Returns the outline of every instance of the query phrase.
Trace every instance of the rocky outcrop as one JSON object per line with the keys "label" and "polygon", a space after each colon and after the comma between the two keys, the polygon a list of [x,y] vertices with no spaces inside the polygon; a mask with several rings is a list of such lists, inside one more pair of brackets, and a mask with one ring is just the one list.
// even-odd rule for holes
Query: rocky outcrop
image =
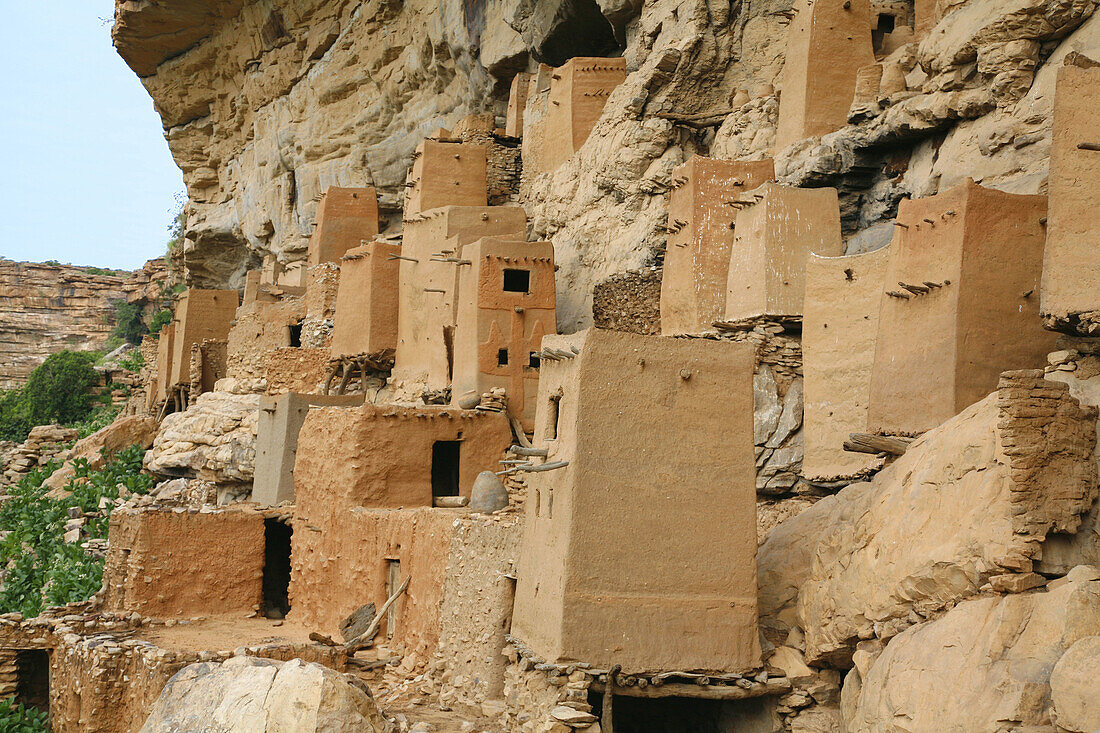
{"label": "rocky outcrop", "polygon": [[233,380],[221,380],[214,391],[201,394],[186,411],[169,415],[164,420],[143,463],[147,469],[160,475],[203,479],[226,484],[250,483],[253,476],[255,457],[255,443],[260,402],[260,395],[255,393],[237,394],[227,390]]}
{"label": "rocky outcrop", "polygon": [[1082,566],[1047,592],[984,598],[963,602],[938,620],[914,626],[891,640],[880,654],[870,643],[867,651],[857,652],[855,669],[846,678],[843,694],[846,729],[849,733],[896,730],[901,720],[903,730],[951,730],[988,733],[1030,726],[1037,731],[1069,730],[1093,731],[1099,723],[1094,669],[1100,662],[1100,584],[1097,569]]}
{"label": "rocky outcrop", "polygon": [[129,447],[137,445],[144,449],[150,448],[158,429],[158,424],[155,418],[149,415],[132,415],[119,418],[91,435],[76,442],[71,450],[65,463],[52,474],[43,484],[53,492],[63,492],[68,483],[76,474],[74,461],[79,460],[86,461],[89,469],[98,470],[105,464],[112,454]]}
{"label": "rocky outcrop", "polygon": [[305,733],[384,732],[388,726],[371,697],[339,673],[318,664],[294,660],[283,662],[239,655],[220,664],[204,662],[185,667],[168,681],[141,730],[145,733],[252,731],[256,733],[290,731]]}
{"label": "rocky outcrop", "polygon": [[167,271],[154,260],[134,273],[121,272],[113,274],[86,268],[55,264],[19,262],[0,260],[0,390],[21,386],[30,372],[50,355],[64,349],[86,351],[103,349],[114,326],[113,300],[121,299],[133,302],[151,302],[156,296],[154,283],[167,276]]}
{"label": "rocky outcrop", "polygon": [[890,638],[905,628],[981,591],[987,585],[1018,588],[1038,578],[1032,571],[1048,532],[1075,533],[1096,496],[1097,478],[1093,454],[1096,445],[1095,408],[1079,406],[1061,384],[1040,379],[1041,372],[1007,372],[998,391],[913,443],[904,455],[869,482],[852,485],[778,526],[761,548],[759,557],[760,607],[764,626],[776,634],[797,626],[805,633],[807,660],[845,665],[861,639]]}

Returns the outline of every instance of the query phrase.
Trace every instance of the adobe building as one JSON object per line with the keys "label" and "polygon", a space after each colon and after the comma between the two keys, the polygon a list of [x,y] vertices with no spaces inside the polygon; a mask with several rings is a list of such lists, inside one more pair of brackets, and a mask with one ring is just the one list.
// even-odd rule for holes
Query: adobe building
{"label": "adobe building", "polygon": [[771,160],[757,161],[724,161],[697,155],[673,169],[673,189],[669,198],[668,236],[661,287],[660,308],[661,333],[665,335],[696,334],[713,330],[713,323],[724,318],[726,288],[738,201],[742,194],[774,179],[774,168]]}
{"label": "adobe building", "polygon": [[485,206],[487,202],[487,159],[485,145],[469,144],[447,139],[426,139],[417,147],[413,163],[406,182],[405,217],[410,218],[419,213],[445,206]]}
{"label": "adobe building", "polygon": [[154,404],[164,403],[167,398],[170,385],[172,362],[174,355],[174,343],[175,323],[168,323],[162,327],[157,346],[157,368],[154,395]]}
{"label": "adobe building", "polygon": [[566,336],[547,336],[542,346],[577,356],[543,364],[533,445],[547,454],[531,461],[548,467],[527,475],[526,517],[511,633],[547,662],[585,662],[603,670],[620,663],[623,672],[747,670],[759,666],[761,653],[757,627],[756,545],[752,383],[755,355],[752,346],[726,341],[645,336],[593,329]]}
{"label": "adobe building", "polygon": [[194,513],[183,509],[153,506],[141,508],[123,507],[111,512],[108,553],[104,572],[103,599],[106,610],[134,612],[156,618],[175,618],[222,614],[250,614],[264,598],[265,548],[265,516],[254,509],[239,507]]}
{"label": "adobe building", "polygon": [[266,358],[271,351],[278,348],[301,346],[302,321],[305,315],[304,300],[298,297],[281,299],[259,299],[238,308],[236,319],[228,334],[227,376],[237,378],[259,378],[264,375]]}
{"label": "adobe building", "polygon": [[810,480],[832,481],[860,476],[877,463],[875,456],[845,451],[843,445],[852,432],[866,432],[871,377],[875,354],[880,304],[891,250],[889,246],[866,253],[840,257],[822,257],[811,253],[807,261],[802,340],[804,387],[804,453],[801,473]]}
{"label": "adobe building", "polygon": [[528,104],[534,107],[526,112],[523,148],[524,171],[530,174],[553,171],[572,156],[583,145],[599,118],[611,92],[626,79],[625,58],[573,57],[562,66],[553,69],[543,66],[535,78],[535,93],[528,96]]}
{"label": "adobe building", "polygon": [[366,404],[356,407],[317,407],[308,411],[299,434],[298,455],[295,464],[295,491],[301,507],[303,491],[338,508],[355,506],[371,508],[432,507],[436,497],[468,496],[478,472],[499,469],[498,463],[513,438],[509,422],[503,414],[444,407],[412,408]]}
{"label": "adobe building", "polygon": [[[317,207],[315,226],[308,245],[308,265],[315,265],[325,262],[337,262],[350,249],[359,247],[363,241],[371,239],[379,233],[379,217],[376,191],[373,187],[355,188],[328,187]],[[304,272],[299,285],[305,286]],[[279,283],[277,278],[269,282]]]}
{"label": "adobe building", "polygon": [[1100,333],[1100,260],[1097,256],[1097,245],[1100,240],[1100,224],[1091,213],[1095,207],[1095,193],[1100,184],[1100,121],[1096,113],[1100,99],[1100,69],[1065,66],[1058,70],[1054,106],[1053,133],[1048,184],[1049,213],[1041,292],[1041,311],[1048,328],[1090,335]]}
{"label": "adobe building", "polygon": [[237,311],[239,299],[237,290],[203,290],[191,288],[184,292],[177,301],[173,322],[175,327],[172,339],[172,354],[169,387],[190,383],[190,358],[193,345],[201,345],[204,340],[226,340]]}
{"label": "adobe building", "polygon": [[257,430],[252,500],[262,506],[274,506],[286,501],[293,501],[295,496],[293,472],[299,434],[309,409],[315,406],[351,406],[362,404],[364,395],[333,395],[301,394],[291,392],[276,396],[265,396],[261,398]]}
{"label": "adobe building", "polygon": [[506,119],[505,134],[510,137],[521,138],[523,134],[524,112],[527,102],[532,75],[525,72],[519,72],[513,77],[510,88]]}
{"label": "adobe building", "polygon": [[778,152],[804,138],[820,136],[844,127],[854,98],[858,69],[875,63],[872,39],[872,16],[870,0],[798,0],[795,6],[796,13],[788,29],[786,54],[782,77],[782,89],[774,150]]}
{"label": "adobe building", "polygon": [[901,201],[881,305],[868,413],[869,432],[912,436],[935,427],[995,390],[1002,371],[1043,367],[1048,353],[1054,349],[1056,336],[1041,327],[1037,294],[1042,271],[1047,203],[1045,196],[1013,194],[981,187],[971,179],[933,197]]}
{"label": "adobe building", "polygon": [[341,260],[339,283],[330,349],[332,356],[368,354],[397,349],[400,259],[401,247],[396,244],[375,240],[347,252]]}
{"label": "adobe building", "polygon": [[806,261],[811,252],[824,256],[839,256],[843,254],[838,198],[834,188],[793,188],[769,182],[744,195],[737,216],[727,274],[724,321],[731,322],[764,316],[802,316]]}
{"label": "adobe building", "polygon": [[509,414],[519,418],[526,431],[532,428],[534,420],[540,360],[535,354],[540,350],[543,336],[556,333],[556,304],[553,243],[549,242],[529,242],[499,237],[487,237],[462,247],[461,257],[472,264],[459,268],[458,304],[454,344],[452,395],[455,404],[470,392],[479,395],[495,387],[503,387],[507,392]]}
{"label": "adobe building", "polygon": [[523,240],[526,236],[526,217],[522,207],[448,206],[427,212],[406,222],[403,234],[399,274],[398,336],[393,377],[395,381],[421,382],[431,389],[443,389],[450,385],[452,376],[453,342],[457,305],[456,294],[461,246],[486,236],[502,236]]}

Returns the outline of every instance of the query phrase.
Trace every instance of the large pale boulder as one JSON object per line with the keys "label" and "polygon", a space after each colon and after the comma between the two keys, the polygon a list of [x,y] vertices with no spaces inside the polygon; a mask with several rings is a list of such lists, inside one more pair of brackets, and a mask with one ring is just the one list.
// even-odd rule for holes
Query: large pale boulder
{"label": "large pale boulder", "polygon": [[174,676],[163,689],[140,733],[361,733],[386,731],[388,726],[371,698],[333,670],[297,659],[286,662],[247,657],[234,657],[222,664],[200,663],[189,665]]}
{"label": "large pale boulder", "polygon": [[152,472],[168,476],[200,478],[222,483],[244,483],[252,481],[255,458],[255,444],[260,398],[259,394],[236,394],[219,390],[201,394],[186,411],[166,416],[145,460],[145,467]]}
{"label": "large pale boulder", "polygon": [[1066,721],[1075,725],[1092,719],[1090,731],[1097,727],[1095,669],[1100,663],[1100,650],[1090,641],[1100,634],[1100,581],[1079,580],[1062,583],[1051,591],[967,600],[937,620],[914,626],[891,640],[862,676],[854,670],[846,679],[844,695],[847,733],[867,733],[891,730],[993,733],[1025,726],[1043,726],[1038,730],[1052,730],[1047,719],[1053,685],[1055,710],[1062,701]]}
{"label": "large pale boulder", "polygon": [[914,442],[905,455],[869,482],[851,485],[831,499],[825,499],[774,529],[759,553],[762,625],[776,634],[797,625],[805,631],[807,660],[847,665],[859,639],[889,638],[912,623],[977,593],[993,576],[1030,573],[1048,532],[1075,532],[1096,495],[1095,408],[1080,406],[1063,385],[1041,379],[1038,372],[1007,372],[997,392]]}

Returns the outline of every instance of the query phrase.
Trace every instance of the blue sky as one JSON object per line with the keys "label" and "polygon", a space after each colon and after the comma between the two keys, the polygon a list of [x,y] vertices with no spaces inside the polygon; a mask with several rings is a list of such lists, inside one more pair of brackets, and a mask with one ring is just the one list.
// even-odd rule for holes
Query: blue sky
{"label": "blue sky", "polygon": [[42,261],[51,259],[75,264],[132,269],[164,253],[168,226],[184,188],[180,172],[172,160],[150,97],[111,45],[109,19],[113,12],[113,0],[52,0],[48,2],[3,2],[5,21],[0,27],[0,95],[5,107],[0,116],[0,254],[14,260]]}

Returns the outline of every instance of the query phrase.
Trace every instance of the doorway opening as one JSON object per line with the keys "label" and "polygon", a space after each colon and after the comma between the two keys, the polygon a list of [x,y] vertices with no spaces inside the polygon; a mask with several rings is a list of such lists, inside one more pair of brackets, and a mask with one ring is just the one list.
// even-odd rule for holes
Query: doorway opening
{"label": "doorway opening", "polygon": [[[612,721],[615,733],[647,733],[658,730],[667,733],[723,733],[741,730],[759,730],[761,723],[770,722],[770,714],[760,698],[730,701],[679,697],[647,698],[622,695],[615,695],[613,700]],[[594,691],[589,693],[588,701],[594,714],[602,718],[603,693]]]}
{"label": "doorway opening", "polygon": [[289,346],[293,348],[301,348],[302,325],[301,323],[289,325]]}
{"label": "doorway opening", "polygon": [[530,293],[530,271],[519,269],[504,269],[503,274],[503,287],[504,291],[509,292]]}
{"label": "doorway opening", "polygon": [[16,701],[25,707],[49,713],[50,660],[48,651],[40,649],[28,649],[15,651],[15,659],[17,675]]}
{"label": "doorway opening", "polygon": [[269,518],[264,520],[265,538],[265,558],[262,583],[265,617],[276,619],[283,619],[290,610],[289,593],[289,586],[291,571],[291,554],[292,528],[289,524],[279,520]]}
{"label": "doorway opening", "polygon": [[431,476],[432,480],[432,497],[459,496],[460,441],[455,441],[437,441],[433,444]]}

